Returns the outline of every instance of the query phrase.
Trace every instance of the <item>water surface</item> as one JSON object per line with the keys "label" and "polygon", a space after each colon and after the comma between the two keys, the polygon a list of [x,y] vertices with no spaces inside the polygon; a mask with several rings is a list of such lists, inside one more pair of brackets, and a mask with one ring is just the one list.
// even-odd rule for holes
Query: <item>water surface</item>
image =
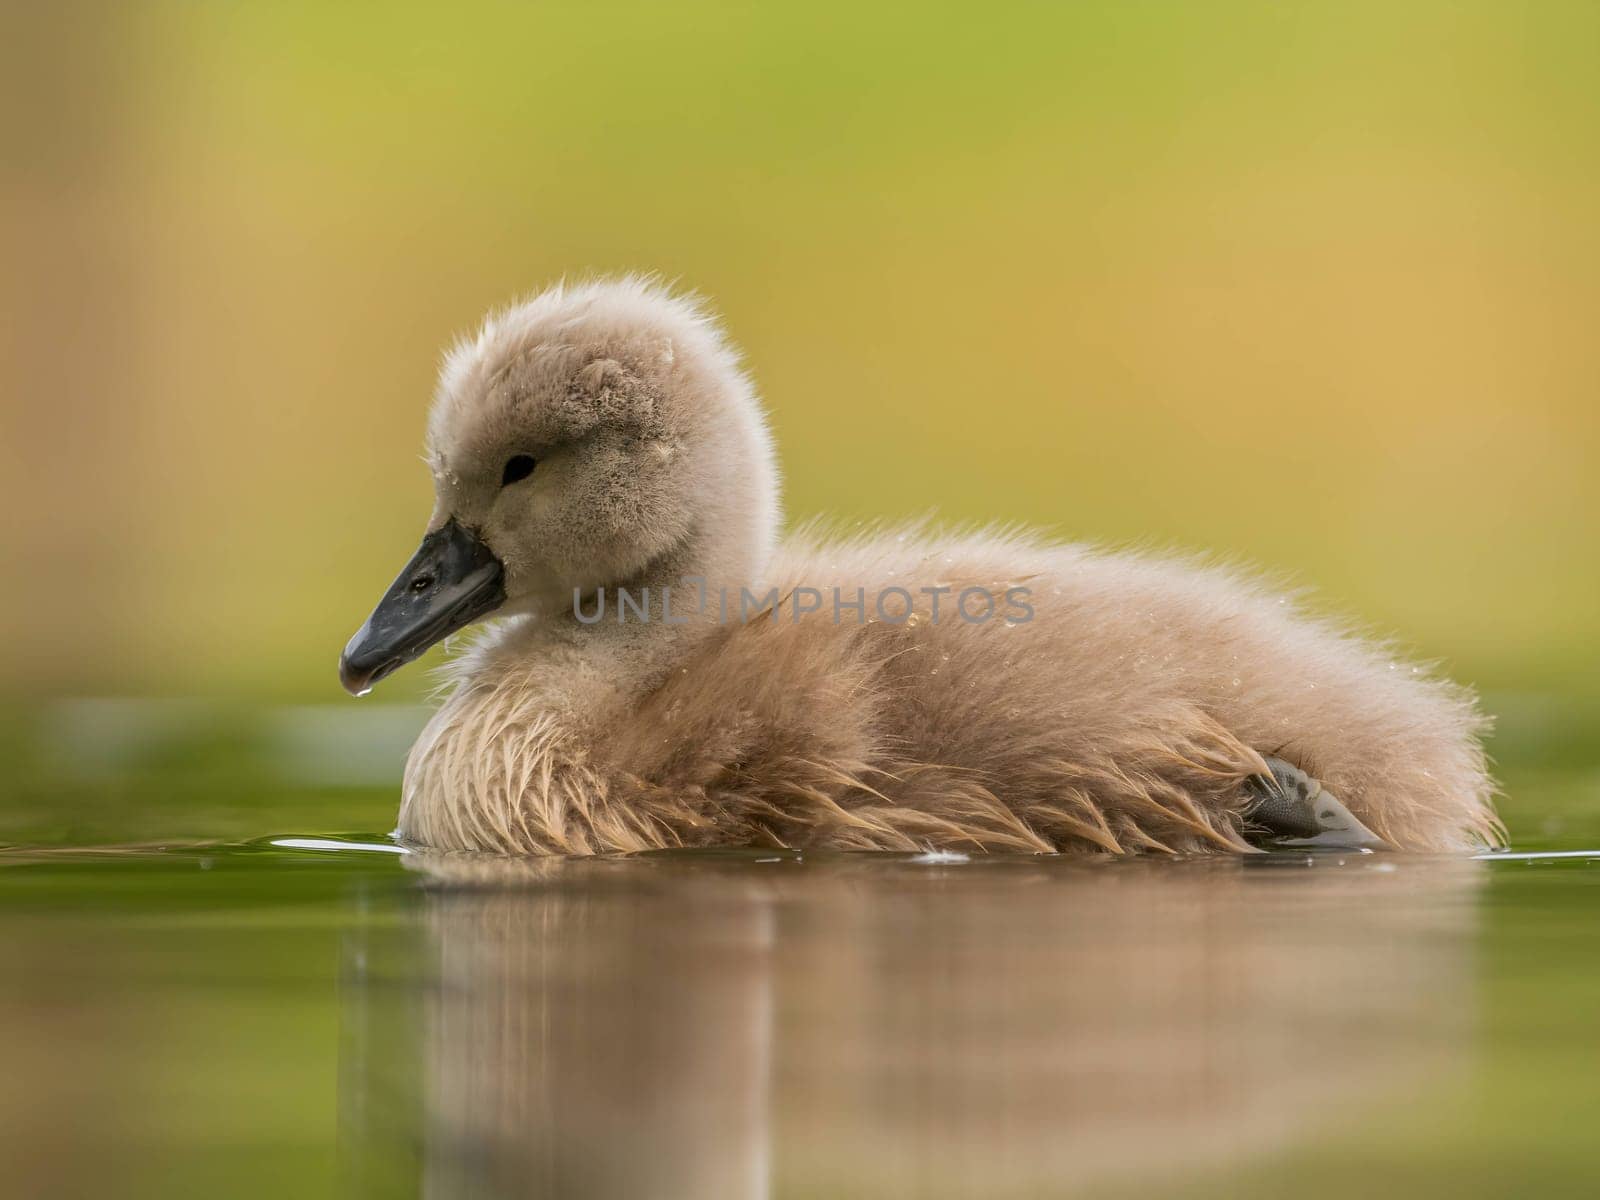
{"label": "water surface", "polygon": [[[385,834],[330,835],[317,816],[392,814],[393,790],[344,791],[264,774],[263,759],[232,751],[201,771],[53,766],[21,781],[3,820],[32,833],[0,852],[0,1165],[10,1194],[670,1197],[1247,1196],[1594,1194],[1591,1142],[1600,1110],[1600,785],[1581,767],[1521,771],[1506,802],[1522,855],[1469,860],[1326,853],[1178,863],[731,852],[592,861],[516,861],[403,853]],[[140,843],[115,834],[145,828],[247,830],[267,813],[297,815],[298,832]],[[215,788],[234,765],[237,796]]]}

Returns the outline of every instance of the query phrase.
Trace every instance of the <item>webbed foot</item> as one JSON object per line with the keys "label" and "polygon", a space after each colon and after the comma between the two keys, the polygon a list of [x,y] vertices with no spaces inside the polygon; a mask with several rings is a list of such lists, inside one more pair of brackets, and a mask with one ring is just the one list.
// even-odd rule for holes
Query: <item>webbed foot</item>
{"label": "webbed foot", "polygon": [[1389,844],[1364,825],[1334,794],[1306,772],[1279,758],[1265,757],[1270,774],[1253,776],[1247,783],[1253,798],[1244,811],[1247,836],[1258,842],[1337,848],[1387,848]]}

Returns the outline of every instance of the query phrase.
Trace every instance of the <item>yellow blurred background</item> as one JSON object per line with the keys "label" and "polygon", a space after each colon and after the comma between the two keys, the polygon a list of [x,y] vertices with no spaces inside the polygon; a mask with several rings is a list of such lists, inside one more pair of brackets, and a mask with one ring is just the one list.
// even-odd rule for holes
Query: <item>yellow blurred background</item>
{"label": "yellow blurred background", "polygon": [[[219,695],[333,701],[337,651],[413,548],[430,505],[421,426],[441,348],[487,309],[566,274],[656,270],[712,297],[747,356],[774,416],[792,519],[819,512],[1044,523],[1068,537],[1208,550],[1261,563],[1482,688],[1595,696],[1600,639],[1600,339],[1600,8],[1592,4],[1107,3],[1008,6],[718,5],[8,4],[4,43],[2,336],[5,686],[14,692]],[[413,669],[385,686],[393,700],[424,694],[428,675]]]}

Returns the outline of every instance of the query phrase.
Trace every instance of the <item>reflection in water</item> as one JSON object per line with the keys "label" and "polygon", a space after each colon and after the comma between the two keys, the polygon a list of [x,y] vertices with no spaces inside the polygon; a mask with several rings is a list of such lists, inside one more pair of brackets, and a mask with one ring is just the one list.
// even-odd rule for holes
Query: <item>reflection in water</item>
{"label": "reflection in water", "polygon": [[1472,903],[1484,864],[1360,856],[1179,864],[988,860],[938,866],[899,858],[660,855],[625,861],[410,860],[431,878],[423,922],[366,921],[346,948],[344,1134],[358,1184],[372,1189],[420,1179],[423,1194],[667,1197],[1048,1195],[1258,1155],[1435,1081],[1465,1041]]}

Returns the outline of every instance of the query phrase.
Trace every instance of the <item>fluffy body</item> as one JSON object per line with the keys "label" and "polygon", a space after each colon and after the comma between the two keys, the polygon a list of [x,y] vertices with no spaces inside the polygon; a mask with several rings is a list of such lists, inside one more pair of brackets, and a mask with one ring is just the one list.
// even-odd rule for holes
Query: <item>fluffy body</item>
{"label": "fluffy body", "polygon": [[[1122,853],[1247,852],[1248,779],[1278,755],[1320,779],[1367,825],[1400,849],[1454,851],[1500,838],[1479,736],[1484,725],[1469,694],[1369,641],[1299,611],[1291,598],[1233,571],[993,532],[943,536],[920,527],[835,538],[805,530],[774,547],[778,488],[765,421],[734,353],[699,305],[632,278],[553,292],[495,317],[447,361],[429,434],[439,500],[434,526],[453,516],[479,530],[507,567],[508,616],[452,663],[452,691],[408,757],[400,834],[438,849],[577,855],[750,842],[860,849]],[[718,620],[715,601],[682,624],[667,624],[658,599],[671,586],[678,617],[690,577],[738,595],[777,587],[783,601],[750,621]],[[604,588],[652,589],[651,620],[577,621],[572,596]],[[956,591],[1027,589],[1032,620],[967,622],[952,613]],[[507,454],[535,446],[541,461],[528,494],[492,485]],[[894,586],[916,598],[910,620],[882,620],[871,599]],[[867,596],[867,613],[833,612],[832,589]],[[793,590],[805,586],[829,597],[820,612],[797,613]],[[926,587],[949,586],[936,621]]]}

